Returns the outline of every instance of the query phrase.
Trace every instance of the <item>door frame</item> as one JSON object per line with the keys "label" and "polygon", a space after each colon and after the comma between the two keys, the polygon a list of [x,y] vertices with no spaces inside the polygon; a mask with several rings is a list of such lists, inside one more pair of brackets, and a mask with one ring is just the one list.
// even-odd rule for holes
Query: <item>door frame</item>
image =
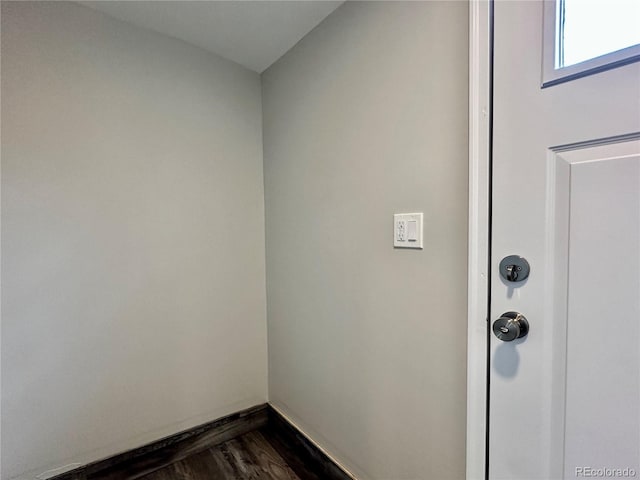
{"label": "door frame", "polygon": [[469,6],[469,194],[468,253],[467,372],[466,474],[467,480],[483,480],[487,478],[488,464],[487,452],[488,428],[488,341],[490,266],[491,157],[492,87],[492,25],[493,0],[470,0]]}

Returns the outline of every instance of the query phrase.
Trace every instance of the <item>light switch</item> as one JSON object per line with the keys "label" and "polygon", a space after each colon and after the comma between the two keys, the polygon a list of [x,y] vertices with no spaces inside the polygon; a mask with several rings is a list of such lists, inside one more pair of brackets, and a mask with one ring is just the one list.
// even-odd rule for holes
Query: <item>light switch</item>
{"label": "light switch", "polygon": [[416,242],[417,240],[417,221],[415,220],[409,220],[407,223],[407,241],[412,242]]}
{"label": "light switch", "polygon": [[409,213],[407,214],[394,214],[394,247],[399,248],[404,248],[423,249],[423,213]]}

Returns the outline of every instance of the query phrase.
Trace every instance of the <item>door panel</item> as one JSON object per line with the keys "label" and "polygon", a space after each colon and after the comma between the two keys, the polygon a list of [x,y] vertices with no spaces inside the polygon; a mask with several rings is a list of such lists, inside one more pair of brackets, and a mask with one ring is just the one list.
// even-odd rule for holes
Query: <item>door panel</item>
{"label": "door panel", "polygon": [[578,150],[558,155],[557,161],[569,163],[570,181],[565,187],[570,193],[568,216],[568,285],[557,285],[569,292],[565,318],[558,318],[554,323],[558,326],[563,323],[566,330],[566,357],[564,407],[563,469],[565,478],[576,478],[576,468],[589,466],[640,470],[640,249],[640,142],[636,141]]}
{"label": "door panel", "polygon": [[[493,175],[491,321],[508,311],[522,312],[530,323],[530,333],[524,338],[504,343],[492,335],[490,358],[489,476],[496,480],[580,478],[575,468],[630,468],[640,474],[640,148],[640,127],[640,64],[636,63],[541,90],[542,2],[495,2]],[[529,279],[510,284],[498,274],[499,260],[511,254],[523,255],[532,266]]]}

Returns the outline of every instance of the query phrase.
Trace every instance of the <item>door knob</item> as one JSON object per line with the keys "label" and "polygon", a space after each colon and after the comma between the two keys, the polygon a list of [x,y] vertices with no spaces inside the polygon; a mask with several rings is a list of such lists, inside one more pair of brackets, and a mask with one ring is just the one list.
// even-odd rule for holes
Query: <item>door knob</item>
{"label": "door knob", "polygon": [[505,312],[502,316],[493,323],[493,331],[497,338],[505,342],[509,342],[527,335],[529,330],[529,324],[526,318],[521,314],[517,312]]}

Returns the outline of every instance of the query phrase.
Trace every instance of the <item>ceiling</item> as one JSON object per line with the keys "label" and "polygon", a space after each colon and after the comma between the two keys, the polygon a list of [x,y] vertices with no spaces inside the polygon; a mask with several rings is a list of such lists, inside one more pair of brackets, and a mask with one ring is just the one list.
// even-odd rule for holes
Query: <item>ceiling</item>
{"label": "ceiling", "polygon": [[135,25],[168,35],[205,49],[260,73],[272,64],[339,6],[344,1],[245,1],[241,0],[229,1],[118,1],[109,0],[105,1],[79,1],[84,5]]}

